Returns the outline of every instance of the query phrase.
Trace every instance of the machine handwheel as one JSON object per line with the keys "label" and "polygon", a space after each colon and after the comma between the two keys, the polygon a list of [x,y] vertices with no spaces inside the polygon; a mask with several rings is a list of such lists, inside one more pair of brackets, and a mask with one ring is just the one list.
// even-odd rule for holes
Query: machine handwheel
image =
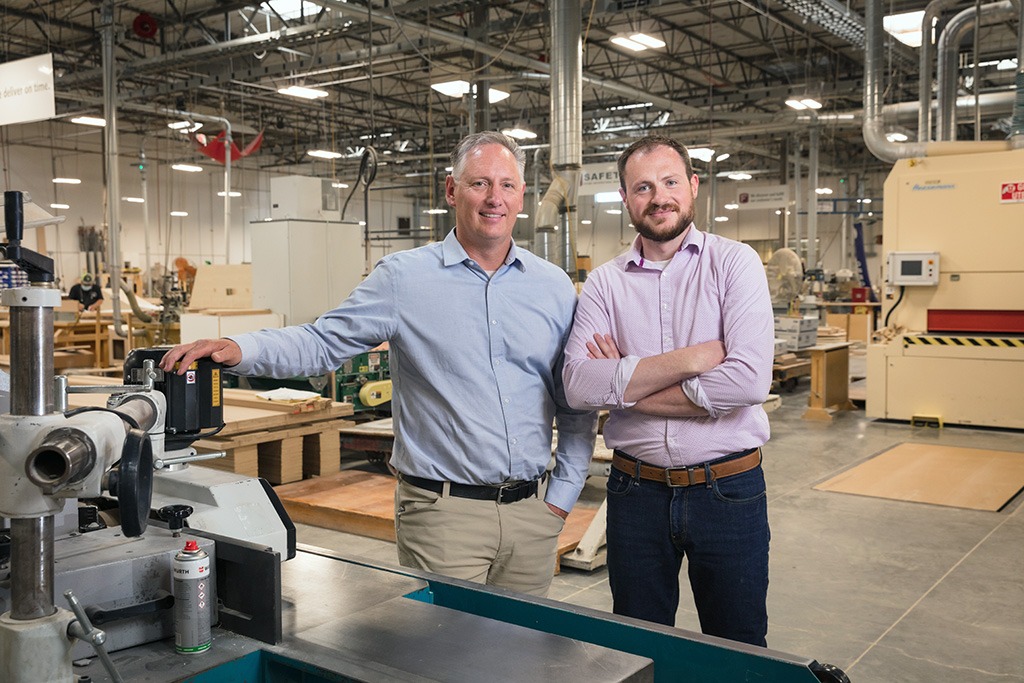
{"label": "machine handwheel", "polygon": [[146,528],[152,500],[153,482],[153,456],[152,445],[148,434],[142,430],[131,428],[126,435],[116,478],[112,476],[110,491],[117,496],[122,530],[126,537],[140,537]]}

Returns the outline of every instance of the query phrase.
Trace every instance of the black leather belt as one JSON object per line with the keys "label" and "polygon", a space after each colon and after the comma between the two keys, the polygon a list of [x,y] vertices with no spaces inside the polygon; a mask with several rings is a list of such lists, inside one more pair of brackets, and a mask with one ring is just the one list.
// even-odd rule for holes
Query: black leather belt
{"label": "black leather belt", "polygon": [[[483,500],[493,500],[500,504],[513,503],[536,495],[538,491],[539,480],[528,481],[491,486],[485,485],[469,485],[453,482],[449,483],[449,496]],[[402,474],[401,479],[416,487],[431,491],[437,494],[442,494],[445,482],[426,479]]]}

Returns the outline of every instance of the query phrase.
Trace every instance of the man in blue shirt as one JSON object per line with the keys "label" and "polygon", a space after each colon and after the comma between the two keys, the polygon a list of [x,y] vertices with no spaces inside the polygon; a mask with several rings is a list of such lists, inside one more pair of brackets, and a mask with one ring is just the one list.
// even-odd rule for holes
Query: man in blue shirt
{"label": "man in blue shirt", "polygon": [[[567,407],[562,385],[563,348],[571,327],[576,301],[575,288],[563,270],[514,245],[510,234],[523,205],[525,154],[514,141],[501,133],[485,132],[464,137],[452,154],[453,171],[446,179],[446,202],[456,210],[456,226],[442,242],[385,256],[345,301],[310,324],[179,345],[167,353],[160,367],[180,373],[198,358],[209,357],[241,375],[284,377],[328,372],[386,340],[390,342],[395,444],[390,462],[399,479],[395,497],[398,556],[403,565],[538,595],[546,595],[555,567],[557,538],[567,515],[582,490],[594,444],[596,414]],[[553,420],[559,429],[556,462],[541,501],[538,493],[550,458]]]}

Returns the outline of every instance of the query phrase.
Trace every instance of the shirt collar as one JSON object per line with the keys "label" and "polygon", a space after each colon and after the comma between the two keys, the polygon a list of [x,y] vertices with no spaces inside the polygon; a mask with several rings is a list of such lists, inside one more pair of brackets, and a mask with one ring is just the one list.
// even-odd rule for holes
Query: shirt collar
{"label": "shirt collar", "polygon": [[[705,234],[697,229],[696,225],[691,223],[690,228],[687,232],[676,253],[682,252],[684,248],[699,254],[705,243]],[[641,250],[642,244],[640,235],[637,235],[633,242],[624,265],[625,267],[634,266],[644,268],[644,258]]]}
{"label": "shirt collar", "polygon": [[[461,264],[472,260],[456,237],[456,231],[454,227],[445,238],[442,245],[443,263],[445,267]],[[525,271],[525,264],[519,256],[514,240],[510,240],[511,244],[509,251],[504,262],[505,265],[514,265],[522,271]]]}

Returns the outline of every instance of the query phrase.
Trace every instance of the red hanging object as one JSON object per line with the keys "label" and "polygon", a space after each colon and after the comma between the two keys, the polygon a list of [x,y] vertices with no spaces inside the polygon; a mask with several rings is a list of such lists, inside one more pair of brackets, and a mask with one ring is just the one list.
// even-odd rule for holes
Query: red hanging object
{"label": "red hanging object", "polygon": [[[225,163],[226,157],[224,141],[226,133],[222,130],[215,137],[190,135],[191,139],[195,142],[198,150],[203,154],[221,163]],[[240,150],[232,140],[230,145],[232,162],[246,157],[258,151],[263,141],[264,132],[262,131],[244,148]]]}
{"label": "red hanging object", "polygon": [[151,39],[156,36],[158,29],[158,24],[156,18],[144,12],[136,16],[132,26],[134,33],[139,37],[145,39]]}

